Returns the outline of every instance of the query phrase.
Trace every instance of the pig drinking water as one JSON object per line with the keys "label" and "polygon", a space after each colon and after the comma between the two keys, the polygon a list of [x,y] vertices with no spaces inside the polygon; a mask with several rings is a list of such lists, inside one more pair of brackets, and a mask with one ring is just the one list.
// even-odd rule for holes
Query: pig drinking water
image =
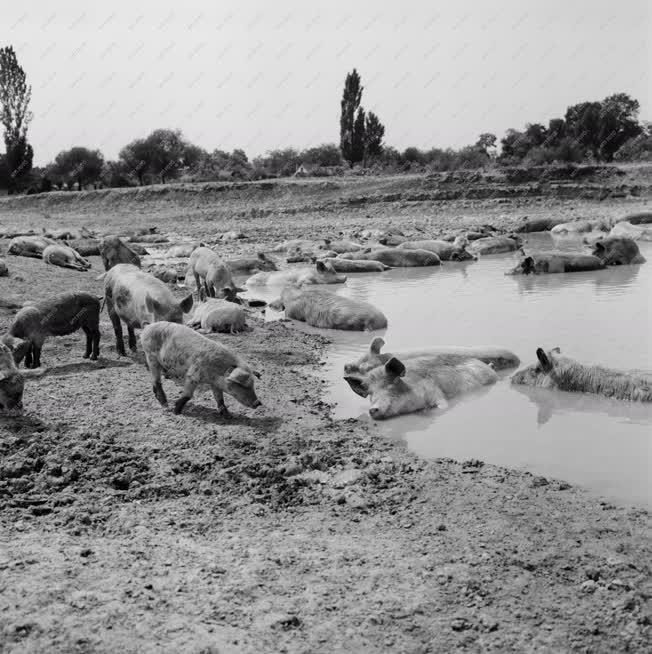
{"label": "pig drinking water", "polygon": [[336,273],[331,264],[324,261],[317,261],[314,267],[305,267],[289,269],[273,272],[261,272],[249,278],[246,282],[246,286],[251,286],[274,285],[283,286],[292,284],[297,285],[328,284],[342,283],[346,282],[346,276]]}
{"label": "pig drinking water", "polygon": [[12,349],[17,365],[25,358],[26,368],[39,368],[42,347],[47,337],[68,335],[82,328],[86,336],[86,346],[84,357],[96,360],[99,355],[100,332],[99,328],[100,298],[89,293],[77,292],[75,293],[64,293],[22,308],[15,316],[7,334],[2,337],[2,342]]}
{"label": "pig drinking water", "polygon": [[539,347],[536,351],[538,363],[517,371],[511,378],[511,383],[563,391],[590,393],[616,399],[646,402],[652,402],[652,373],[640,371],[622,371],[596,366],[583,364],[560,354],[559,348],[555,348],[547,353]]}
{"label": "pig drinking water", "polygon": [[188,272],[193,274],[198,291],[201,289],[202,283],[206,292],[209,297],[224,297],[224,288],[230,288],[235,292],[242,291],[234,283],[232,279],[231,271],[224,262],[213,250],[202,246],[194,250],[190,256],[188,268]]}
{"label": "pig drinking water", "polygon": [[179,414],[199,386],[209,386],[213,393],[220,415],[228,416],[228,411],[224,402],[224,393],[231,395],[240,403],[253,409],[261,405],[254,390],[254,377],[261,376],[245,363],[240,357],[218,342],[209,339],[185,326],[168,322],[159,322],[146,326],[141,335],[141,341],[152,379],[154,395],[162,406],[167,406],[167,399],[161,383],[161,375],[182,381],[184,386],[182,396],[175,402],[174,413]]}
{"label": "pig drinking water", "polygon": [[494,368],[478,359],[454,355],[436,355],[411,359],[403,362],[394,356],[382,366],[375,367],[365,374],[349,373],[344,378],[354,391],[363,397],[369,397],[371,402],[370,415],[375,420],[385,419],[393,416],[410,413],[429,408],[446,408],[449,400],[463,393],[492,384],[498,379]]}
{"label": "pig drinking water", "polygon": [[181,301],[176,300],[169,288],[161,281],[129,264],[118,264],[107,272],[104,279],[105,303],[114,329],[116,340],[116,348],[119,355],[126,356],[123,338],[121,320],[125,322],[128,330],[129,346],[132,351],[136,351],[136,339],[134,329],[159,321],[182,323],[183,315],[191,310],[193,303],[192,293]]}
{"label": "pig drinking water", "polygon": [[387,319],[381,311],[369,303],[340,296],[323,289],[309,289],[292,286],[284,289],[280,298],[269,305],[274,310],[285,310],[286,317],[305,322],[315,327],[345,330],[355,330],[359,331],[383,329],[387,326]]}
{"label": "pig drinking water", "polygon": [[5,414],[14,415],[22,413],[23,409],[22,398],[23,400],[24,384],[25,380],[28,379],[43,376],[45,369],[36,369],[25,371],[19,371],[16,365],[11,349],[0,342],[0,414]]}

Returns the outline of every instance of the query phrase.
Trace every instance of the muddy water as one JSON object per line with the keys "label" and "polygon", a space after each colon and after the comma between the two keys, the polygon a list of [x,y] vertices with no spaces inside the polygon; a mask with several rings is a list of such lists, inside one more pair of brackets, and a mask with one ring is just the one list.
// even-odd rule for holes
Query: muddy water
{"label": "muddy water", "polygon": [[[564,353],[580,360],[618,368],[652,369],[650,299],[652,295],[652,243],[639,243],[648,264],[613,268],[595,272],[529,277],[504,276],[504,272],[516,262],[515,255],[486,256],[476,263],[450,263],[438,268],[397,269],[380,274],[350,275],[345,286],[329,286],[339,293],[371,302],[383,310],[389,319],[389,329],[378,333],[386,339],[388,352],[438,345],[499,345],[515,351],[524,363],[533,363],[537,346],[549,349],[558,345]],[[652,407],[589,396],[510,386],[508,371],[496,385],[453,402],[447,410],[433,410],[376,423],[384,435],[405,441],[409,448],[424,457],[474,458],[580,484],[599,494],[630,504],[652,505]],[[326,331],[333,341],[323,373],[328,381],[328,401],[334,403],[336,417],[368,417],[368,401],[355,395],[341,378],[344,363],[358,357],[373,337],[368,334]],[[577,242],[569,239],[553,243],[550,235],[531,235],[529,244],[543,249],[580,247]]]}

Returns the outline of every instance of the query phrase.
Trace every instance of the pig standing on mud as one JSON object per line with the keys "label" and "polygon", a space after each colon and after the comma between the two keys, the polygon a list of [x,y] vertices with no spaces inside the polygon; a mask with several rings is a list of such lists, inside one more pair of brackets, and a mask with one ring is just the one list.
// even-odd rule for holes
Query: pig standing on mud
{"label": "pig standing on mud", "polygon": [[235,285],[232,279],[231,271],[220,257],[212,250],[206,247],[199,247],[194,250],[190,256],[188,268],[188,272],[192,272],[199,293],[203,282],[206,293],[209,297],[224,297],[224,289],[228,288],[236,292],[242,290]]}
{"label": "pig standing on mud", "polygon": [[0,414],[16,415],[22,413],[23,408],[22,401],[24,389],[24,380],[31,378],[40,377],[45,373],[45,369],[37,369],[26,371],[19,371],[14,361],[14,358],[10,348],[0,342]]}
{"label": "pig standing on mud", "polygon": [[70,334],[81,328],[86,336],[86,346],[84,357],[95,361],[99,355],[100,331],[99,327],[100,303],[101,298],[85,292],[59,294],[49,299],[24,307],[16,314],[7,334],[2,337],[1,341],[12,349],[17,365],[25,358],[26,368],[39,368],[42,348],[47,336],[61,336]]}
{"label": "pig standing on mud", "polygon": [[607,266],[638,264],[643,264],[646,260],[641,254],[638,246],[634,240],[630,238],[619,236],[609,236],[596,242],[593,246],[593,255],[598,258]]}
{"label": "pig standing on mud", "polygon": [[380,337],[375,337],[371,343],[367,352],[357,361],[348,363],[344,367],[345,373],[366,373],[373,368],[384,365],[392,358],[396,357],[405,362],[411,359],[444,355],[458,356],[468,358],[476,358],[487,364],[492,365],[495,370],[501,370],[518,366],[520,361],[516,354],[504,348],[488,346],[440,346],[411,351],[395,353],[381,353],[386,341]]}
{"label": "pig standing on mud", "polygon": [[105,236],[100,242],[99,248],[105,271],[107,271],[119,264],[130,264],[140,268],[141,264],[139,255],[129,246],[125,243],[117,236],[113,235]]}
{"label": "pig standing on mud", "polygon": [[383,365],[373,368],[365,374],[348,373],[344,378],[358,395],[370,398],[371,404],[369,411],[371,417],[376,420],[386,419],[393,416],[410,413],[429,408],[445,408],[449,400],[463,393],[495,383],[497,375],[493,367],[477,359],[456,355],[436,355],[412,359],[405,362],[393,357]]}
{"label": "pig standing on mud", "polygon": [[145,327],[141,335],[141,341],[152,379],[154,395],[162,406],[167,406],[167,399],[161,383],[161,375],[184,382],[183,395],[175,402],[174,413],[179,414],[193,395],[198,386],[209,386],[213,393],[220,415],[229,416],[224,400],[224,393],[231,395],[240,403],[253,409],[261,405],[254,390],[254,376],[261,377],[258,373],[248,366],[242,359],[220,343],[211,340],[185,326],[168,322],[158,322]]}
{"label": "pig standing on mud", "polygon": [[70,247],[58,244],[46,247],[42,255],[43,259],[46,264],[55,265],[60,267],[69,268],[85,272],[91,268],[91,263],[80,255],[80,254]]}
{"label": "pig standing on mud", "polygon": [[511,378],[511,383],[562,391],[590,393],[616,399],[645,402],[652,402],[652,373],[637,371],[620,371],[597,366],[585,365],[567,357],[561,356],[559,348],[555,348],[547,353],[539,347],[536,351],[538,363],[518,371]]}
{"label": "pig standing on mud", "polygon": [[596,256],[585,254],[568,252],[554,251],[552,252],[540,252],[525,256],[515,267],[505,274],[512,275],[550,273],[564,273],[579,272],[597,270],[605,268],[604,262]]}
{"label": "pig standing on mud", "polygon": [[322,289],[308,289],[292,286],[283,290],[281,298],[268,305],[275,310],[285,310],[286,317],[304,322],[315,327],[345,330],[354,330],[358,331],[383,329],[387,327],[387,319],[381,311],[369,303],[340,296]]}
{"label": "pig standing on mud", "polygon": [[118,264],[107,272],[104,279],[105,303],[115,332],[117,353],[122,356],[126,356],[122,331],[121,320],[127,323],[129,346],[132,351],[136,351],[136,339],[134,329],[159,321],[179,323],[183,322],[183,315],[191,310],[193,303],[192,293],[179,302],[175,298],[165,283],[142,271],[135,266],[127,264]]}
{"label": "pig standing on mud", "polygon": [[246,282],[246,286],[281,285],[288,285],[292,284],[297,285],[328,284],[342,283],[346,282],[346,276],[336,273],[331,264],[324,261],[317,261],[314,267],[308,268],[298,268],[290,269],[274,272],[261,272],[249,278]]}

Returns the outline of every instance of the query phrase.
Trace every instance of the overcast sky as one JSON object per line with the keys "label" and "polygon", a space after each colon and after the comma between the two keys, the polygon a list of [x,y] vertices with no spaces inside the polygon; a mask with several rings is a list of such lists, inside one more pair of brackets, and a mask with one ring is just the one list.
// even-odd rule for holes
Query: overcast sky
{"label": "overcast sky", "polygon": [[386,127],[386,143],[398,147],[458,147],[474,142],[480,132],[490,131],[501,137],[506,129],[563,115],[568,104],[603,98],[615,92],[625,91],[640,101],[642,119],[652,119],[651,59],[652,5],[648,0],[539,0],[420,2],[274,0],[227,2],[185,2],[117,0],[102,4],[64,0],[56,3],[5,3],[0,30],[0,45],[12,44],[32,86],[33,120],[29,134],[38,166],[47,163],[61,150],[77,145],[101,149],[106,158],[114,158],[126,143],[159,127],[180,128],[188,139],[209,150],[243,148],[251,158],[273,148],[307,146],[339,141],[339,106],[345,74],[356,66],[364,83],[362,106],[377,113]]}

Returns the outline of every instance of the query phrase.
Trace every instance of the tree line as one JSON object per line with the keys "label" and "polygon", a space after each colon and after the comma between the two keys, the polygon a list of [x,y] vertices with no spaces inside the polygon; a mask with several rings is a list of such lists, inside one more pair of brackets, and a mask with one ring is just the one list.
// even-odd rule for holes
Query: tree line
{"label": "tree line", "polygon": [[4,129],[5,154],[0,156],[0,187],[10,192],[44,192],[56,189],[81,189],[90,187],[119,187],[163,183],[179,179],[198,182],[239,179],[246,180],[288,176],[295,174],[324,175],[344,174],[348,168],[363,172],[443,171],[461,169],[477,169],[493,165],[543,165],[555,162],[612,161],[652,161],[652,125],[638,121],[639,102],[624,93],[613,94],[600,101],[584,102],[568,107],[563,118],[551,118],[547,125],[529,122],[522,130],[508,129],[498,145],[496,134],[481,133],[474,144],[458,149],[408,147],[401,151],[384,143],[385,127],[376,114],[362,106],[363,84],[356,68],[346,75],[340,105],[340,142],[324,144],[301,150],[290,148],[273,150],[250,161],[242,148],[228,152],[217,149],[210,152],[187,140],[179,129],[156,129],[124,146],[115,160],[106,160],[100,150],[79,146],[61,152],[44,168],[33,167],[33,147],[28,143],[27,132],[33,117],[29,109],[31,89],[12,47],[0,48],[0,121]]}

